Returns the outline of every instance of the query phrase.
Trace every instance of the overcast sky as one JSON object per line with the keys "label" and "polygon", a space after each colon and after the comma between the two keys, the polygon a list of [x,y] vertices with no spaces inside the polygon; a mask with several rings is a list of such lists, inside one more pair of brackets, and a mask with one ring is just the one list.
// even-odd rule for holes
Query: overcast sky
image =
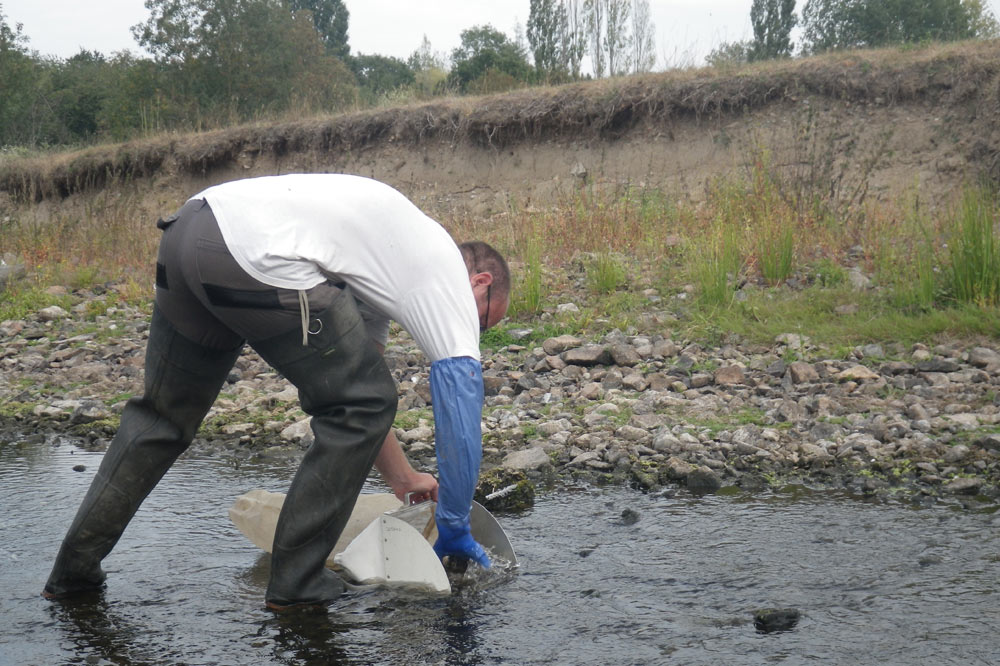
{"label": "overcast sky", "polygon": [[[513,37],[517,23],[524,27],[528,17],[529,0],[344,0],[350,13],[349,42],[353,53],[389,55],[404,59],[420,46],[423,36],[427,36],[434,51],[447,55],[460,43],[460,31],[476,25],[489,24]],[[130,27],[149,18],[142,0],[0,0],[0,9],[10,24],[20,23],[32,49],[41,54],[67,58],[83,48],[109,54],[122,50],[140,51],[131,34]],[[752,0],[650,0],[655,30],[658,68],[702,64],[704,56],[721,43],[752,38],[749,16]],[[1000,0],[987,0],[995,15],[1000,15]]]}

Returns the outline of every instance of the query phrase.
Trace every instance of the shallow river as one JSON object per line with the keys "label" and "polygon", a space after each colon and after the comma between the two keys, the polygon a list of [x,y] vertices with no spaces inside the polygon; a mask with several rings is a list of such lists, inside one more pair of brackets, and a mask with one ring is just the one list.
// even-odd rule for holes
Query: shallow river
{"label": "shallow river", "polygon": [[[993,506],[915,508],[902,503],[873,503],[830,493],[789,492],[761,495],[646,495],[623,488],[565,488],[539,495],[535,508],[519,516],[499,516],[521,559],[519,571],[480,580],[445,599],[427,599],[385,590],[353,591],[326,613],[278,617],[262,607],[268,562],[228,521],[227,510],[235,497],[254,487],[285,491],[292,471],[286,467],[235,466],[205,457],[179,460],[144,505],[105,564],[109,586],[102,596],[80,603],[51,603],[38,596],[59,545],[102,455],[51,442],[0,446],[0,664],[549,664],[1000,664],[1000,515]],[[794,629],[768,634],[754,630],[753,611],[768,607],[795,608],[802,614]],[[638,513],[637,522],[621,518],[626,508]]]}

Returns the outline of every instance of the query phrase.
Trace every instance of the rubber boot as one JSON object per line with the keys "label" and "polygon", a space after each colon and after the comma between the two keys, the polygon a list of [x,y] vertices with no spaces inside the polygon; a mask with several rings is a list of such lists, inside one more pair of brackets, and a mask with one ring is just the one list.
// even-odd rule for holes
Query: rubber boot
{"label": "rubber boot", "polygon": [[311,415],[315,442],[307,450],[292,482],[278,519],[271,556],[271,573],[265,597],[267,606],[276,610],[303,605],[327,605],[343,593],[344,582],[324,564],[349,519],[356,500],[394,418],[397,399],[395,384],[385,363],[369,337],[350,292],[346,290],[309,322],[308,345],[304,347],[299,329],[267,340],[250,342],[260,355],[298,388],[302,410]]}
{"label": "rubber boot", "polygon": [[145,360],[145,391],[143,397],[130,399],[123,412],[119,428],[108,449],[59,551],[56,561],[42,594],[48,598],[57,598],[100,588],[106,579],[100,563],[111,551],[142,502],[180,454],[188,447],[240,352],[240,348],[222,351],[200,346],[181,336],[163,315],[154,307]]}

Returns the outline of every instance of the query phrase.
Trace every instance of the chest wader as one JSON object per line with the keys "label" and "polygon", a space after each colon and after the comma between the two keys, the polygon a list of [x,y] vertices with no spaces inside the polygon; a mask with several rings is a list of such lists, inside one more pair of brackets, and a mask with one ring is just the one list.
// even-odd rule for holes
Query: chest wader
{"label": "chest wader", "polygon": [[144,396],[129,400],[122,414],[120,426],[109,447],[57,555],[57,559],[44,589],[44,596],[55,598],[102,587],[106,575],[99,564],[111,551],[142,502],[177,458],[190,444],[198,427],[212,405],[240,350],[217,350],[198,345],[181,336],[164,316],[154,307],[145,359]]}
{"label": "chest wader", "polygon": [[310,423],[316,439],[305,454],[290,487],[278,519],[272,551],[270,579],[265,597],[268,606],[277,609],[295,605],[328,603],[340,595],[345,587],[341,578],[324,566],[350,516],[354,504],[395,416],[397,397],[395,384],[384,361],[369,337],[353,298],[345,288],[325,309],[308,320],[307,344],[303,346],[303,334],[298,329],[267,339],[250,341],[251,346],[298,389],[302,410],[313,417]]}
{"label": "chest wader", "polygon": [[[345,587],[339,577],[325,568],[325,561],[340,535],[394,417],[397,399],[392,375],[370,339],[349,289],[334,289],[318,300],[326,307],[311,316],[305,294],[298,294],[301,329],[288,327],[288,314],[270,298],[260,301],[260,288],[273,289],[249,279],[226,251],[207,206],[193,200],[160,228],[170,227],[163,239],[157,277],[157,298],[189,327],[193,319],[219,328],[206,338],[233,343],[235,348],[223,351],[196,343],[179,333],[157,305],[154,309],[146,356],[145,395],[128,401],[117,432],[59,552],[44,594],[54,598],[101,587],[105,577],[99,563],[110,553],[143,500],[189,443],[216,397],[241,348],[243,336],[266,361],[298,388],[302,410],[311,415],[315,441],[305,454],[289,490],[276,528],[266,600],[271,607],[325,603],[336,599]],[[207,272],[214,270],[226,298],[216,299],[206,292]],[[202,227],[189,226],[200,214],[206,218]],[[268,337],[266,329],[289,331]],[[199,240],[199,233],[217,236]],[[237,295],[249,302],[231,302]]]}

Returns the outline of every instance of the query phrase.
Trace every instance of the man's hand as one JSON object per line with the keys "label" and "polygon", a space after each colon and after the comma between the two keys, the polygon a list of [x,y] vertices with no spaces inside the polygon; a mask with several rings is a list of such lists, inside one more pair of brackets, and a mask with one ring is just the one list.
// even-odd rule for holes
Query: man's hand
{"label": "man's hand", "polygon": [[375,466],[381,474],[384,480],[392,489],[395,495],[400,501],[405,501],[406,494],[411,493],[411,501],[420,502],[428,499],[438,501],[438,480],[430,474],[415,471],[408,461],[399,444],[392,430],[390,430],[375,461]]}
{"label": "man's hand", "polygon": [[481,545],[472,538],[469,526],[455,529],[438,521],[438,539],[433,547],[439,558],[450,557],[474,561],[484,568],[488,568],[492,565],[490,559]]}
{"label": "man's hand", "polygon": [[417,503],[429,500],[438,501],[438,480],[430,474],[413,471],[408,476],[391,484],[394,493],[397,498],[405,502],[407,494],[409,494],[411,503]]}

